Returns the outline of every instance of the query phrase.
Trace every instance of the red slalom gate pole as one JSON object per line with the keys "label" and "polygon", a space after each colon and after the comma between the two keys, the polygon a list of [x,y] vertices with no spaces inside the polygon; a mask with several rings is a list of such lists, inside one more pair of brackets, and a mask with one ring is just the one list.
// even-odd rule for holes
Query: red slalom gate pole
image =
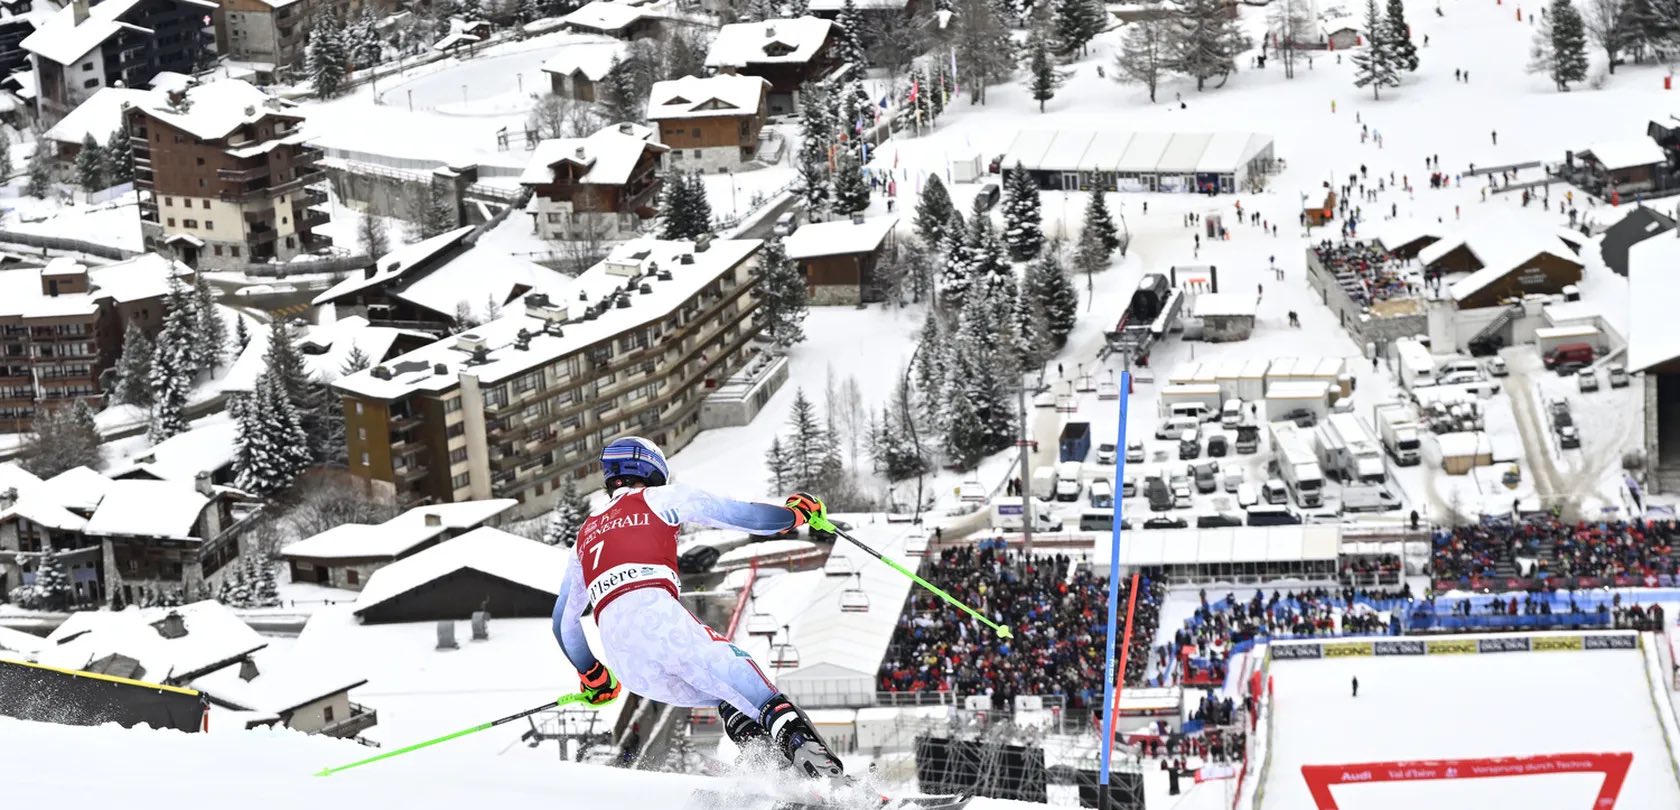
{"label": "red slalom gate pole", "polygon": [[1114,715],[1119,717],[1119,708],[1124,687],[1129,651],[1139,583],[1139,573],[1134,571],[1130,584],[1125,626],[1118,668],[1118,679],[1115,692]]}

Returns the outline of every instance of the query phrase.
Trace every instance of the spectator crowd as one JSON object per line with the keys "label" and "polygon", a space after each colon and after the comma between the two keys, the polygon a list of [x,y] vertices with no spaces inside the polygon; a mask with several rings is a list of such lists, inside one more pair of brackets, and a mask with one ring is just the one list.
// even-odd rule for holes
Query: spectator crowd
{"label": "spectator crowd", "polygon": [[1335,277],[1342,288],[1356,303],[1367,306],[1373,302],[1409,295],[1414,289],[1413,282],[1409,282],[1400,264],[1385,250],[1372,243],[1360,241],[1340,241],[1322,240],[1313,249],[1321,266]]}
{"label": "spectator crowd", "polygon": [[[912,589],[880,667],[878,687],[887,692],[953,691],[962,695],[988,694],[999,710],[1019,695],[1064,696],[1070,710],[1101,705],[1105,656],[1107,582],[1065,555],[1041,555],[1028,559],[1008,549],[962,547],[941,550],[937,562],[922,569],[928,580],[1012,631],[1013,638],[1003,640],[962,612],[924,590]],[[1152,644],[1158,628],[1162,586],[1144,577],[1136,606],[1132,635],[1134,648],[1145,651]],[[1148,656],[1132,655],[1125,674],[1128,685],[1143,682]],[[1119,592],[1122,606],[1130,599],[1124,584]]]}
{"label": "spectator crowd", "polygon": [[1433,541],[1433,563],[1437,578],[1451,580],[1496,576],[1502,562],[1520,575],[1541,579],[1560,577],[1609,579],[1621,577],[1644,580],[1667,577],[1671,582],[1679,570],[1673,545],[1680,539],[1680,521],[1602,521],[1566,523],[1550,516],[1539,516],[1511,523],[1472,525],[1436,530]]}

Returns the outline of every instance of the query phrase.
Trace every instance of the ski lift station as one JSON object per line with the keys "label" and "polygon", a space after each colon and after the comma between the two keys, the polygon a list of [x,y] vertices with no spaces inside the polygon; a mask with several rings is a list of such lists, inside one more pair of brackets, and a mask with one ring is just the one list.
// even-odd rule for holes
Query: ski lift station
{"label": "ski lift station", "polygon": [[1005,173],[1021,168],[1030,174],[1040,188],[1072,191],[1099,188],[1111,191],[1209,192],[1232,193],[1250,190],[1252,179],[1270,173],[1275,162],[1272,136],[1247,132],[1201,133],[1174,133],[1078,130],[1030,130],[1020,132],[1006,152],[1000,167]]}
{"label": "ski lift station", "polygon": [[[858,708],[876,705],[876,667],[884,656],[906,598],[914,586],[911,581],[844,539],[838,539],[821,569],[785,573],[760,566],[733,641],[766,665],[779,687],[806,708]],[[929,548],[926,528],[902,524],[854,523],[853,535],[912,571],[920,571]]]}

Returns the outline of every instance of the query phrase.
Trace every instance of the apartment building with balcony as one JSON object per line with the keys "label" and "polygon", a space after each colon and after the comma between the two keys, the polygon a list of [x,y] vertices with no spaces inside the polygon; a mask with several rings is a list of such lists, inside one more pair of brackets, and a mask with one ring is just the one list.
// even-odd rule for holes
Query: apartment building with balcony
{"label": "apartment building with balcony", "polygon": [[147,87],[158,73],[168,71],[190,75],[211,63],[213,38],[208,32],[209,21],[219,14],[217,4],[208,0],[108,0],[92,5],[86,0],[72,0],[19,43],[29,54],[37,86],[36,100],[38,119],[43,126],[51,126],[103,86]]}
{"label": "apartment building with balcony", "polygon": [[533,191],[535,231],[543,240],[622,239],[634,234],[644,222],[657,215],[657,197],[661,181],[658,173],[668,148],[653,139],[654,129],[626,122],[604,128],[587,137],[546,139],[538,144],[520,182]]}
{"label": "apartment building with balcony", "polygon": [[131,321],[151,336],[161,327],[169,276],[187,272],[186,268],[155,255],[146,255],[124,262],[91,269],[63,256],[40,268],[22,268],[0,271],[0,432],[27,431],[39,409],[63,406],[78,398],[98,403],[103,396],[101,376],[120,356],[122,335]]}
{"label": "apartment building with balcony", "polygon": [[683,447],[699,430],[701,405],[707,393],[742,367],[756,353],[753,285],[760,240],[663,241],[640,238],[623,244],[580,277],[563,297],[531,292],[496,320],[334,382],[343,400],[351,477],[370,495],[405,505],[500,498],[517,498],[525,515],[541,510],[568,478],[585,480],[595,472],[599,447],[619,435],[632,433],[649,437],[671,452]]}
{"label": "apartment building with balcony", "polygon": [[161,100],[128,108],[127,119],[133,149],[143,240],[149,250],[171,252],[191,267],[234,270],[250,263],[286,260],[330,246],[331,240],[315,231],[331,219],[326,209],[325,172],[318,167],[321,151],[306,144],[299,128],[305,117],[292,105],[239,80],[220,80],[169,93]]}
{"label": "apartment building with balcony", "polygon": [[221,15],[215,20],[215,34],[218,51],[252,69],[259,80],[280,82],[292,80],[294,69],[303,66],[309,21],[317,5],[313,0],[220,0]]}

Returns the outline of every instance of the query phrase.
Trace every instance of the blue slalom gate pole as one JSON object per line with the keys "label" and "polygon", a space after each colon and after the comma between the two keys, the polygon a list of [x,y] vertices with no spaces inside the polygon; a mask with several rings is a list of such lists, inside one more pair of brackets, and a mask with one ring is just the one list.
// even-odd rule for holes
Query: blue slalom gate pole
{"label": "blue slalom gate pole", "polygon": [[[1122,528],[1122,497],[1114,497],[1111,536],[1111,554],[1108,591],[1107,646],[1105,658],[1103,735],[1101,750],[1099,789],[1099,810],[1108,810],[1108,797],[1116,702],[1116,642],[1118,620],[1120,543]],[[1126,429],[1129,398],[1131,390],[1131,373],[1124,370],[1119,377],[1119,411],[1116,450],[1116,488],[1122,483],[1125,463]]]}

